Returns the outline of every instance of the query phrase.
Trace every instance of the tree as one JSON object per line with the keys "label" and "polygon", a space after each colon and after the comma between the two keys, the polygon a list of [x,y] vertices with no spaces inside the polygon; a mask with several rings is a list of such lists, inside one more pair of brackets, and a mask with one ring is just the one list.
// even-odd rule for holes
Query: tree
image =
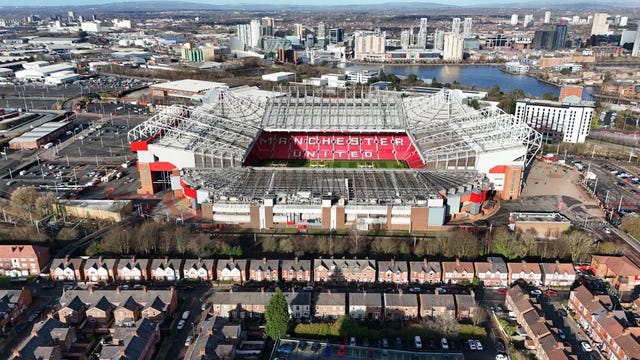
{"label": "tree", "polygon": [[584,232],[575,230],[571,232],[565,236],[561,239],[565,245],[567,253],[570,254],[571,258],[574,263],[584,261],[588,259],[592,254],[595,250],[595,242],[593,238],[588,234]]}
{"label": "tree", "polygon": [[265,330],[265,334],[274,340],[276,340],[286,335],[289,325],[290,318],[288,310],[288,304],[281,290],[278,287],[274,296],[270,300],[265,310],[265,317],[266,321]]}
{"label": "tree", "polygon": [[516,234],[513,233],[506,229],[501,227],[494,230],[492,235],[494,243],[493,244],[493,253],[502,255],[504,257],[509,260],[525,256],[523,247],[521,242],[517,238]]}
{"label": "tree", "polygon": [[610,82],[613,78],[611,72],[606,71],[603,77],[603,82],[606,83]]}
{"label": "tree", "polygon": [[439,334],[443,337],[448,338],[457,337],[460,327],[460,325],[457,320],[454,316],[449,316],[445,315],[443,316],[439,316],[432,320],[427,320],[427,325],[435,332]]}
{"label": "tree", "polygon": [[31,212],[35,207],[37,199],[39,195],[36,189],[32,187],[20,187],[12,192],[11,197],[10,204],[14,210],[22,210],[27,212]]}
{"label": "tree", "polygon": [[563,75],[567,76],[571,75],[572,71],[571,68],[564,68],[560,70],[560,73]]}
{"label": "tree", "polygon": [[544,99],[542,100],[557,101],[558,99],[553,92],[545,92],[542,97]]}

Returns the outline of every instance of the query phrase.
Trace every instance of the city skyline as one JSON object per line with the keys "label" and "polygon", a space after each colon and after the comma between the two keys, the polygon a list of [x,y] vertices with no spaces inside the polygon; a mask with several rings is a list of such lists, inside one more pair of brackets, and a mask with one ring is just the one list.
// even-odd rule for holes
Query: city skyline
{"label": "city skyline", "polygon": [[[210,0],[190,0],[186,1],[179,1],[176,3],[188,3],[210,5],[229,6],[233,5],[240,6],[248,5],[255,6],[263,5],[268,6],[280,6],[284,5],[299,6],[312,6],[317,7],[358,5],[405,4],[413,4],[428,7],[429,5],[459,7],[494,7],[502,5],[506,7],[526,7],[527,3],[522,1],[504,0],[493,0],[489,2],[478,0],[462,0],[458,1],[452,0],[421,1],[411,0],[350,0],[346,2],[335,0],[329,0],[320,5],[316,2],[311,0],[300,0],[293,4],[289,1],[285,0],[275,0],[267,2],[260,0],[245,0],[240,2],[236,2],[227,0],[220,1]],[[14,8],[29,7],[39,7],[44,6],[48,7],[59,6],[94,6],[112,4],[132,4],[130,2],[115,0],[33,0],[26,4],[17,5],[13,2],[8,0],[0,0],[0,7],[10,6]],[[557,7],[564,6],[582,6],[586,4],[578,0],[568,0],[560,2],[553,2],[549,1],[538,3],[539,6]],[[608,2],[606,6],[611,6],[630,7],[640,5],[640,0],[623,0],[615,2]],[[174,2],[169,0],[138,0],[134,3],[156,3],[160,2],[165,3]],[[587,3],[597,5],[597,1],[592,3]],[[605,6],[604,2],[601,6]]]}

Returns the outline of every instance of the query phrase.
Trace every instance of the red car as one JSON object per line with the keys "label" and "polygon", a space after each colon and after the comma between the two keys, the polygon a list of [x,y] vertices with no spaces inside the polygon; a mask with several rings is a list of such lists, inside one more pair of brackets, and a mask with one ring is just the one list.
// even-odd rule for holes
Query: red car
{"label": "red car", "polygon": [[345,355],[345,345],[340,345],[338,350],[338,354],[337,352],[338,357],[344,357]]}
{"label": "red car", "polygon": [[558,292],[554,290],[550,289],[549,289],[545,291],[545,294],[551,297],[554,297],[558,295]]}
{"label": "red car", "polygon": [[507,289],[505,288],[499,288],[497,291],[498,294],[502,295],[506,295],[507,293]]}

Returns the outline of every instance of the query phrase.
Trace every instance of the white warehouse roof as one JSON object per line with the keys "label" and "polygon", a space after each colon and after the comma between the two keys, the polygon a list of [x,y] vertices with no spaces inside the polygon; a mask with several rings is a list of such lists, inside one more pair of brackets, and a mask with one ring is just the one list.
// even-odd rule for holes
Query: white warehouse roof
{"label": "white warehouse roof", "polygon": [[221,88],[228,88],[227,84],[218,82],[203,81],[199,80],[187,79],[176,81],[152,85],[150,87],[153,89],[161,89],[173,91],[189,92],[198,93],[205,92],[212,89]]}

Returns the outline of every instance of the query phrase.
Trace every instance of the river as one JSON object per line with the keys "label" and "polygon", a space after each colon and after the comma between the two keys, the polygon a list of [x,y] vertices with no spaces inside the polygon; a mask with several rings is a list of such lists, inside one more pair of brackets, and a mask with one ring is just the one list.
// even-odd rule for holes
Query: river
{"label": "river", "polygon": [[[545,92],[552,92],[555,96],[559,96],[559,87],[542,82],[531,76],[510,74],[502,71],[496,66],[476,65],[386,65],[382,68],[386,73],[390,73],[401,76],[405,76],[411,74],[416,74],[418,78],[430,80],[435,77],[440,83],[452,83],[456,81],[464,85],[471,86],[481,89],[489,89],[495,85],[499,86],[502,91],[510,91],[514,89],[521,89],[528,95],[534,97],[542,97]],[[595,90],[592,88],[584,88],[583,100],[593,100],[591,95]]]}

